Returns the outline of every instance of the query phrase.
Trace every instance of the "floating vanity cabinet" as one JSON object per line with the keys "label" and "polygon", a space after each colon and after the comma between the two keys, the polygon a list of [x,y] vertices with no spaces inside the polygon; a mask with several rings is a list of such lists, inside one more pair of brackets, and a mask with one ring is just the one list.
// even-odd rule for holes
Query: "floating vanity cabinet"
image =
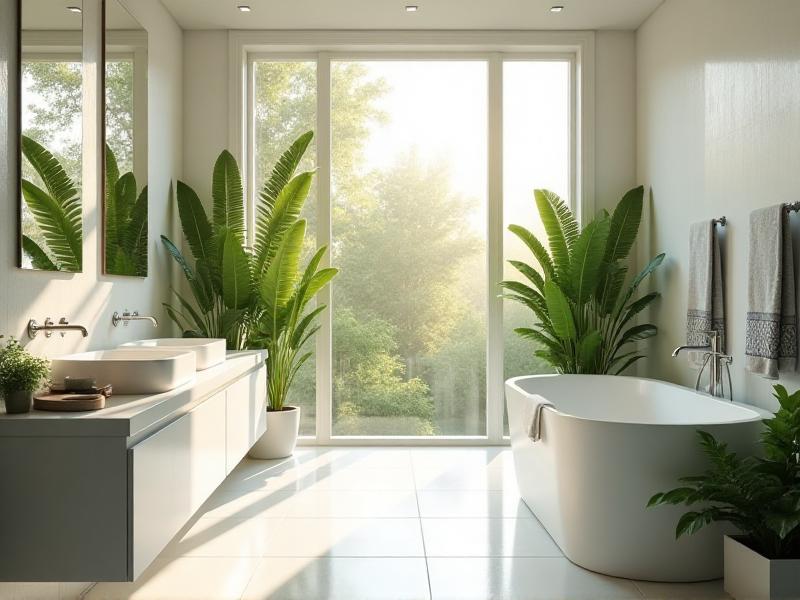
{"label": "floating vanity cabinet", "polygon": [[0,581],[132,581],[138,577],[225,478],[265,430],[266,373],[261,352],[229,353],[227,362],[197,374],[195,381],[169,392],[152,396],[112,396],[103,410],[87,413],[49,413],[37,411],[24,415],[0,415]]}

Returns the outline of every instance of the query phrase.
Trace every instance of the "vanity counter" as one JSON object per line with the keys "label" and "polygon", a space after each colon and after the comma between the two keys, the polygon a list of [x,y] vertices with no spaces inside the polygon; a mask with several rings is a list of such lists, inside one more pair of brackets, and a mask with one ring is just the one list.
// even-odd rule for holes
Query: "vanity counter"
{"label": "vanity counter", "polygon": [[77,412],[55,412],[34,410],[23,414],[0,414],[0,436],[54,436],[131,437],[133,442],[166,419],[172,419],[186,413],[200,401],[227,387],[234,381],[263,366],[266,352],[262,350],[228,352],[226,361],[209,369],[197,372],[194,380],[167,392],[151,395],[113,395],[106,399],[106,407],[97,411]]}

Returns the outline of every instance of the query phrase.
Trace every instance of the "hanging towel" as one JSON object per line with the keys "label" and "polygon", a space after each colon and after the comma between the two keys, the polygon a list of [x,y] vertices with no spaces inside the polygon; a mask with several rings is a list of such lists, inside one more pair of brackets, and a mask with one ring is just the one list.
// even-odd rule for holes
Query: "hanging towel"
{"label": "hanging towel", "polygon": [[528,427],[528,437],[534,442],[541,440],[542,418],[543,409],[547,406],[553,406],[552,402],[539,395],[533,395],[531,398],[532,405],[531,406],[530,421]]}
{"label": "hanging towel", "polygon": [[792,240],[789,224],[789,216],[782,204],[751,212],[750,218],[748,306],[746,328],[746,370],[770,379],[778,379],[779,371],[794,372],[797,366],[797,340],[796,305]]}
{"label": "hanging towel", "polygon": [[[690,225],[689,258],[689,289],[687,319],[687,345],[705,346],[709,344],[707,331],[718,331],[720,343],[719,350],[724,353],[725,341],[725,317],[724,312],[722,263],[717,228],[711,219]],[[703,366],[703,352],[694,351],[689,353],[689,364],[698,369]]]}

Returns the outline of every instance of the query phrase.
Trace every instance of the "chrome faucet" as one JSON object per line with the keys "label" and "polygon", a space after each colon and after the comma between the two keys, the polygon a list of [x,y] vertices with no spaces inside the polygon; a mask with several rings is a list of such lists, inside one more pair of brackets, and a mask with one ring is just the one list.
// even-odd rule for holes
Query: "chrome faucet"
{"label": "chrome faucet", "polygon": [[29,320],[27,330],[28,334],[31,339],[35,338],[39,331],[44,331],[45,337],[50,338],[54,331],[58,331],[63,338],[66,331],[80,331],[83,337],[88,337],[88,331],[83,325],[72,325],[64,316],[60,319],[58,324],[55,324],[50,317],[47,317],[42,325],[33,319]]}
{"label": "chrome faucet", "polygon": [[702,332],[709,337],[709,345],[683,345],[676,348],[672,353],[672,357],[677,357],[683,351],[698,351],[703,352],[704,360],[696,381],[695,389],[700,391],[700,384],[705,367],[710,366],[709,375],[709,383],[708,390],[711,395],[717,397],[726,397],[722,377],[722,365],[726,367],[731,398],[733,401],[732,384],[730,370],[730,366],[733,360],[732,356],[722,353],[719,348],[721,340],[719,332],[713,330]]}
{"label": "chrome faucet", "polygon": [[123,326],[127,326],[130,321],[150,321],[154,327],[158,327],[158,322],[156,318],[152,316],[140,316],[138,311],[129,312],[126,308],[121,315],[115,311],[112,316],[112,326],[117,327],[121,321]]}

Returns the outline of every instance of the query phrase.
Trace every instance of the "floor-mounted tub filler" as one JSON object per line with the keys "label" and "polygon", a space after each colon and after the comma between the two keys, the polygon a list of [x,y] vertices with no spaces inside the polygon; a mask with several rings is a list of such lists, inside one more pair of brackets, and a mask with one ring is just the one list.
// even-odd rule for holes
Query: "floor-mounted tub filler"
{"label": "floor-mounted tub filler", "polygon": [[[772,415],[756,408],[725,401],[672,384],[639,378],[591,375],[544,375],[513,378],[505,382],[512,447],[520,495],[571,561],[592,571],[632,579],[670,582],[711,580],[723,576],[723,526],[711,526],[696,534],[675,540],[675,526],[686,507],[664,506],[647,509],[646,505],[651,495],[677,487],[679,477],[703,473],[707,465],[698,443],[697,429],[708,431],[737,451],[751,451],[762,427],[761,420]],[[529,437],[529,427],[538,395],[554,404],[543,409],[541,439],[534,443]]]}

